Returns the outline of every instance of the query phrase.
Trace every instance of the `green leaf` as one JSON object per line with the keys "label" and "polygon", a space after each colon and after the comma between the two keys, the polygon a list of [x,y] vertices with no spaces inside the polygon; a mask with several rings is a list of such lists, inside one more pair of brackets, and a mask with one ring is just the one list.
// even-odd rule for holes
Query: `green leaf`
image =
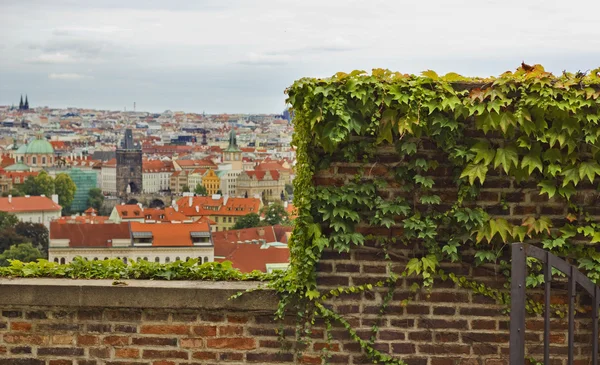
{"label": "green leaf", "polygon": [[438,264],[438,261],[435,255],[426,255],[428,256],[422,258],[421,260],[423,264],[422,266],[424,271],[428,270],[432,272],[434,271]]}
{"label": "green leaf", "polygon": [[434,181],[433,179],[428,177],[424,177],[419,174],[416,174],[414,177],[415,182],[416,182],[423,186],[423,187],[430,188],[434,185]]}
{"label": "green leaf", "polygon": [[439,77],[435,71],[431,70],[426,70],[428,71],[423,71],[421,74],[424,76],[429,78],[433,80],[438,80],[439,78]]}
{"label": "green leaf", "polygon": [[600,166],[597,162],[593,161],[586,161],[588,162],[583,162],[580,164],[579,171],[579,175],[582,180],[586,177],[589,179],[590,183],[594,182],[595,175],[600,175]]}
{"label": "green leaf", "polygon": [[566,186],[569,182],[573,182],[574,185],[578,185],[577,184],[580,180],[580,174],[577,168],[573,167],[572,168],[565,170],[561,174],[564,178],[562,186]]}
{"label": "green leaf", "polygon": [[479,179],[481,184],[484,183],[488,168],[486,164],[472,164],[472,163],[467,165],[467,167],[463,171],[460,176],[460,178],[467,177],[469,178],[469,183],[473,186],[475,179]]}
{"label": "green leaf", "polygon": [[556,193],[557,189],[554,182],[549,180],[545,180],[541,182],[537,185],[541,188],[540,193],[540,195],[547,193],[549,198],[552,198]]}
{"label": "green leaf", "polygon": [[476,154],[475,158],[473,162],[478,163],[483,160],[486,165],[490,164],[494,158],[496,152],[490,148],[488,141],[482,141],[477,143],[471,147],[471,151],[475,152]]}
{"label": "green leaf", "polygon": [[406,267],[407,271],[407,275],[411,275],[414,271],[418,276],[421,273],[422,269],[422,261],[417,258],[413,258],[407,263]]}
{"label": "green leaf", "polygon": [[528,171],[531,175],[536,168],[541,172],[543,172],[543,165],[539,154],[535,151],[531,151],[531,153],[527,155],[524,156],[521,162],[521,167],[523,168],[528,167]]}
{"label": "green leaf", "polygon": [[507,242],[507,237],[512,233],[512,229],[510,224],[506,220],[501,218],[493,219],[489,220],[490,232],[490,241],[492,237],[493,238],[496,233],[500,234],[503,242]]}
{"label": "green leaf", "polygon": [[401,151],[407,154],[408,155],[412,155],[417,152],[417,147],[416,143],[412,142],[404,142],[401,147]]}
{"label": "green leaf", "polygon": [[512,165],[517,166],[519,161],[517,151],[514,146],[509,146],[505,148],[499,148],[496,152],[494,162],[494,168],[496,168],[500,165],[502,165],[504,170],[507,175]]}
{"label": "green leaf", "polygon": [[420,201],[424,204],[428,204],[433,205],[433,204],[437,205],[441,203],[441,198],[437,195],[432,195],[430,196],[421,196]]}

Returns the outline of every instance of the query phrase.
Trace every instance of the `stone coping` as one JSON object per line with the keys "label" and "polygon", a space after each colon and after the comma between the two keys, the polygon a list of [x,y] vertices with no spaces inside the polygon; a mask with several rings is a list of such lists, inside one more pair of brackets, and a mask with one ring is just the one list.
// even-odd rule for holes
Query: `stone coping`
{"label": "stone coping", "polygon": [[0,278],[0,306],[41,306],[86,307],[141,308],[198,309],[233,309],[247,311],[276,311],[278,300],[276,294],[271,290],[260,290],[248,293],[236,299],[228,299],[234,294],[259,287],[260,282],[243,282],[175,281],[132,280],[119,280],[117,285],[113,285],[116,280],[97,280],[50,278]]}

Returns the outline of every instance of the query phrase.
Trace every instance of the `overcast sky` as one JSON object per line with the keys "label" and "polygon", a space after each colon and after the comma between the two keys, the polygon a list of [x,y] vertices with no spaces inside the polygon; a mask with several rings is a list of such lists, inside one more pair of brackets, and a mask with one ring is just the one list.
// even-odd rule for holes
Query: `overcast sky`
{"label": "overcast sky", "polygon": [[338,72],[381,67],[412,74],[431,68],[442,74],[451,71],[470,76],[489,76],[515,69],[523,59],[527,63],[541,63],[552,72],[587,70],[600,66],[600,0],[389,0],[385,1],[313,0],[0,0],[0,105],[18,104],[20,94],[28,94],[31,106],[78,107],[130,110],[137,101],[137,110],[153,111],[176,110],[212,113],[280,113],[284,108],[284,89],[296,79],[306,76],[325,77]]}

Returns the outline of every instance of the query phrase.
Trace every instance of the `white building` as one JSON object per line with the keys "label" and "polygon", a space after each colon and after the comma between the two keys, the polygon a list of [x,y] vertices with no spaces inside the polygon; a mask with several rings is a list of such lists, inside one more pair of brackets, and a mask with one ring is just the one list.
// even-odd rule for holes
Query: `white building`
{"label": "white building", "polygon": [[49,260],[58,263],[69,263],[76,257],[80,257],[90,260],[100,260],[116,258],[128,262],[134,260],[143,260],[160,263],[166,263],[195,258],[201,263],[214,261],[214,248],[208,223],[150,223],[130,222],[97,224],[87,223],[75,224],[52,222],[50,226]]}
{"label": "white building", "polygon": [[116,158],[106,162],[102,164],[100,176],[101,176],[101,189],[103,193],[114,194],[117,192],[116,185]]}
{"label": "white building", "polygon": [[215,172],[220,179],[220,188],[222,195],[235,196],[236,192],[237,180],[243,170],[236,170],[232,169],[232,164],[227,163],[225,164],[220,164],[218,170]]}
{"label": "white building", "polygon": [[0,199],[0,211],[1,211],[13,214],[22,222],[26,222],[39,223],[44,224],[48,229],[52,220],[60,218],[62,209],[60,205],[58,205],[58,195],[53,195],[51,199],[44,196],[36,196],[14,197],[10,196],[1,198]]}
{"label": "white building", "polygon": [[161,191],[169,190],[171,174],[176,170],[172,161],[167,161],[153,160],[151,161],[147,160],[143,161],[142,174],[142,187],[143,193],[157,193]]}

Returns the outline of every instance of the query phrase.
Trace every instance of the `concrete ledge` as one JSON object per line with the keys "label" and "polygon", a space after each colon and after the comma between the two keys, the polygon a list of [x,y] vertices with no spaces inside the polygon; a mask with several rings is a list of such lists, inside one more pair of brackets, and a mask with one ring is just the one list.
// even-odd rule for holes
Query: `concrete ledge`
{"label": "concrete ledge", "polygon": [[276,294],[271,290],[262,290],[244,294],[241,298],[229,300],[231,296],[241,291],[257,288],[261,283],[255,282],[227,282],[181,281],[123,280],[126,285],[113,285],[114,280],[94,280],[39,278],[0,278],[0,306],[38,306],[148,308],[191,309],[233,309],[245,311],[276,311],[278,300]]}

